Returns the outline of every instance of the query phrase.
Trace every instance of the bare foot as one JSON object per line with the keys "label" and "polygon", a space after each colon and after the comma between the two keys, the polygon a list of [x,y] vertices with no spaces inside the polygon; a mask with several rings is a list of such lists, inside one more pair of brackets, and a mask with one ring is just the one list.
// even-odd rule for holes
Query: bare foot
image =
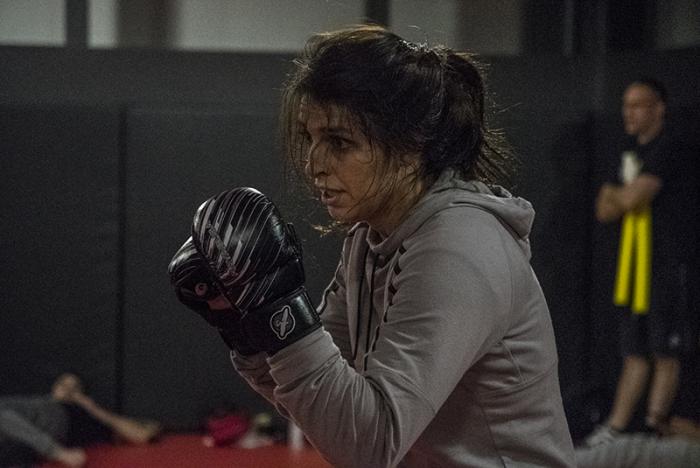
{"label": "bare foot", "polygon": [[160,435],[162,431],[162,426],[160,422],[149,420],[145,420],[147,421],[142,421],[143,428],[144,438],[146,442],[150,442]]}
{"label": "bare foot", "polygon": [[159,436],[162,431],[162,426],[159,422],[150,420],[132,420],[128,427],[128,432],[121,434],[122,438],[129,443],[136,444],[146,444],[152,441]]}
{"label": "bare foot", "polygon": [[86,464],[87,458],[84,450],[79,448],[59,448],[54,454],[52,458],[57,461],[72,468],[81,468]]}

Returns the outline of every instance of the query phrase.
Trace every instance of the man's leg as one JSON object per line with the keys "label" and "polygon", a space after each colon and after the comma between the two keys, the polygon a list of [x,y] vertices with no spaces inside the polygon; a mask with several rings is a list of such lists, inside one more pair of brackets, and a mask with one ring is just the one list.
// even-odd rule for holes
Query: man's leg
{"label": "man's leg", "polygon": [[680,361],[676,358],[663,356],[663,357],[656,356],[654,362],[654,373],[649,392],[647,410],[646,423],[648,427],[656,428],[667,416],[677,393],[680,370]]}
{"label": "man's leg", "polygon": [[647,358],[637,355],[629,355],[624,358],[623,368],[618,382],[615,399],[607,424],[611,428],[618,431],[624,430],[627,426],[634,413],[636,406],[644,392],[649,376],[651,366]]}
{"label": "man's leg", "polygon": [[620,324],[620,350],[624,358],[621,372],[618,378],[615,398],[609,415],[605,423],[597,426],[586,438],[583,446],[592,447],[598,445],[610,443],[626,429],[646,388],[651,368],[651,364],[646,336],[646,316],[641,316],[627,311]]}
{"label": "man's leg", "polygon": [[655,296],[647,322],[650,352],[653,357],[654,371],[647,399],[646,425],[651,428],[662,429],[658,427],[667,418],[677,394],[681,367],[680,358],[692,348],[692,344],[688,342],[691,338],[694,320],[689,294],[687,265],[672,262],[660,268],[657,288],[663,291]]}

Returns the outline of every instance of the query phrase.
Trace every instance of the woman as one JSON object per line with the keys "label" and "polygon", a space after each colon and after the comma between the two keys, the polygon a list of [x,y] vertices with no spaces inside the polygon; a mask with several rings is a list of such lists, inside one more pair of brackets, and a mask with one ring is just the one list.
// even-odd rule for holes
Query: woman
{"label": "woman", "polygon": [[[233,364],[249,383],[299,426],[310,441],[331,464],[345,467],[424,466],[574,466],[574,454],[559,390],[556,346],[546,301],[529,264],[528,236],[534,213],[529,203],[493,183],[508,179],[510,162],[484,121],[484,86],[480,72],[469,57],[447,49],[413,44],[380,27],[364,26],[313,36],[308,43],[285,90],[282,117],[288,159],[307,176],[333,220],[349,227],[339,265],[318,309],[322,328],[303,307],[276,307],[267,315],[257,313],[274,294],[250,294],[250,290],[290,289],[303,274],[285,265],[242,280],[262,262],[248,241],[254,228],[246,211],[262,194],[236,188],[204,203],[195,217],[192,236],[172,261],[170,272],[180,298],[192,308],[197,298],[207,301],[203,316],[220,329],[232,352]],[[269,237],[284,246],[278,251],[295,260],[296,242],[273,210]],[[274,347],[260,337],[266,319],[276,333],[298,333],[290,343]],[[191,276],[199,261],[208,269],[197,281]],[[246,258],[244,269],[231,264]],[[251,326],[251,317],[266,317]],[[225,294],[210,293],[214,285]]]}

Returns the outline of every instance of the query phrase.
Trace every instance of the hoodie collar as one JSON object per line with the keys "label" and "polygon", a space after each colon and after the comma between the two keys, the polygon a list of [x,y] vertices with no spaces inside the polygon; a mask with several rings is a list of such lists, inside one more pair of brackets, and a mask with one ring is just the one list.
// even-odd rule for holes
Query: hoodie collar
{"label": "hoodie collar", "polygon": [[502,186],[488,186],[482,182],[474,180],[465,181],[457,176],[454,170],[449,169],[444,171],[438,179],[410,211],[407,217],[394,231],[384,238],[370,227],[367,238],[370,249],[378,255],[387,256],[396,251],[405,239],[415,232],[425,221],[436,213],[443,210],[465,205],[471,205],[484,210],[494,215],[508,230],[521,247],[528,258],[530,257],[529,237],[535,213],[530,202],[522,198],[513,196]]}

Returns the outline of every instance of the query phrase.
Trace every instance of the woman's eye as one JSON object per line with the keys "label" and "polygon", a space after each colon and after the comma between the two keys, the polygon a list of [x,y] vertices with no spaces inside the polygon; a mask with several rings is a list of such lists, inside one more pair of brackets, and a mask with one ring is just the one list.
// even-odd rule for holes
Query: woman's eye
{"label": "woman's eye", "polygon": [[351,141],[341,137],[335,136],[331,136],[330,135],[329,140],[331,147],[335,150],[344,150],[351,146]]}

